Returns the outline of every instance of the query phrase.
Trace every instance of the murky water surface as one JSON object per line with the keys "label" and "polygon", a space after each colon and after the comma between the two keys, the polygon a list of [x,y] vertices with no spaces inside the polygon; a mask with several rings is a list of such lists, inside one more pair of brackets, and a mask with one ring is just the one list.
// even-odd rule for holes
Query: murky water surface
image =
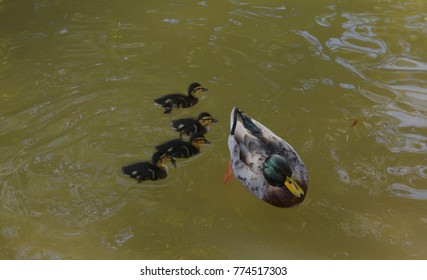
{"label": "murky water surface", "polygon": [[[160,1],[0,0],[0,259],[399,259],[426,259],[427,254],[427,2],[390,0],[332,1],[321,0],[289,1]],[[293,145],[307,165],[311,179],[307,199],[299,206],[289,209],[275,208],[256,198],[235,179],[229,185],[222,184],[222,176],[227,171],[229,115],[232,106],[238,106],[270,128]],[[167,125],[172,118],[196,115],[205,110],[220,120],[206,136],[213,144],[202,148],[202,153],[193,158],[179,161],[165,180],[139,184],[121,175],[120,166],[136,161],[150,159],[154,146],[178,135]],[[163,115],[162,109],[154,106],[153,99],[169,92],[184,91],[193,80],[201,83],[210,90],[195,107]]]}

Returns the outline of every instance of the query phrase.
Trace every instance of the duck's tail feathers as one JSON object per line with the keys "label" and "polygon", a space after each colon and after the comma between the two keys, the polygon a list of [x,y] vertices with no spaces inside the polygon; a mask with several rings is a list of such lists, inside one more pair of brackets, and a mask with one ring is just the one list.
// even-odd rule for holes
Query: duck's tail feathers
{"label": "duck's tail feathers", "polygon": [[234,121],[231,129],[230,134],[233,135],[236,128],[237,120],[239,118],[240,118],[243,125],[251,134],[255,136],[259,136],[262,135],[262,130],[255,124],[251,118],[242,111],[241,111],[236,107],[235,106],[234,113]]}
{"label": "duck's tail feathers", "polygon": [[233,122],[231,126],[230,133],[230,135],[234,135],[235,133],[236,126],[237,124],[237,117],[238,113],[240,113],[239,109],[236,107],[233,108],[234,112],[232,114]]}

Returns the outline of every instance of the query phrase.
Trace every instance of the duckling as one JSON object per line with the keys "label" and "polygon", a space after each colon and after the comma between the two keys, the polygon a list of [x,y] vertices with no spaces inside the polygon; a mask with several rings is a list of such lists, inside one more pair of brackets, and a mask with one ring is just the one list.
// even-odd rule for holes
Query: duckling
{"label": "duckling", "polygon": [[151,162],[147,161],[143,162],[139,162],[126,166],[122,167],[122,173],[131,177],[138,181],[140,184],[142,181],[151,180],[153,181],[166,178],[168,174],[168,170],[167,166],[164,162],[168,159],[168,155],[162,152],[157,151],[153,154]]}
{"label": "duckling", "polygon": [[176,162],[174,158],[188,158],[199,153],[200,151],[200,146],[203,144],[211,144],[201,133],[194,133],[188,142],[181,139],[174,139],[160,145],[156,146],[156,148],[158,151],[168,155],[173,165],[176,167]]}
{"label": "duckling", "polygon": [[176,131],[180,133],[180,138],[184,135],[190,136],[192,134],[197,133],[206,134],[210,129],[209,125],[212,123],[216,123],[219,121],[206,112],[201,112],[197,118],[198,119],[188,118],[184,118],[170,121],[170,125],[177,130]]}
{"label": "duckling", "polygon": [[307,170],[301,158],[290,144],[283,140],[262,124],[252,118],[235,107],[232,109],[230,121],[230,134],[228,140],[228,144],[230,152],[229,173],[224,178],[225,183],[231,179],[231,171],[236,176],[243,185],[257,197],[277,207],[290,207],[302,202],[307,195],[309,178]]}
{"label": "duckling", "polygon": [[200,93],[208,91],[208,89],[202,86],[198,83],[191,83],[188,89],[188,95],[180,94],[182,93],[177,93],[169,94],[154,100],[155,103],[162,106],[164,109],[164,115],[172,112],[173,108],[186,108],[191,107],[198,103],[198,98]]}

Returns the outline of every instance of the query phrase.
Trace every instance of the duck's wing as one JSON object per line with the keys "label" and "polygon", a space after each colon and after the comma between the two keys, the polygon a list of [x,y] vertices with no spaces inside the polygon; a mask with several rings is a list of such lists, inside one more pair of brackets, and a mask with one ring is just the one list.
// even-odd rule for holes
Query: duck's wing
{"label": "duck's wing", "polygon": [[158,151],[163,152],[167,154],[171,154],[170,153],[175,151],[177,147],[180,147],[183,142],[181,139],[175,139],[171,140],[156,146],[155,147]]}
{"label": "duck's wing", "polygon": [[199,153],[199,150],[193,146],[188,142],[184,141],[180,139],[175,139],[170,141],[169,141],[160,145],[156,146],[156,149],[169,155],[172,157],[181,158],[187,158]]}
{"label": "duck's wing", "polygon": [[273,132],[262,124],[252,118],[253,123],[261,130],[261,134],[257,137],[264,145],[269,152],[270,153],[276,153],[281,155],[285,157],[288,161],[291,168],[293,172],[293,176],[299,179],[300,182],[303,183],[308,184],[309,177],[304,163],[293,147],[286,141],[278,136]]}
{"label": "duck's wing", "polygon": [[123,167],[122,168],[122,173],[129,176],[133,178],[139,182],[147,180],[157,180],[158,178],[157,172],[156,172],[158,168],[151,163],[149,162],[139,162]]}
{"label": "duck's wing", "polygon": [[187,104],[187,96],[183,94],[177,93],[172,93],[153,100],[155,103],[160,105],[171,104],[176,105]]}
{"label": "duck's wing", "polygon": [[264,199],[264,197],[268,184],[263,174],[263,162],[265,161],[266,155],[263,143],[256,137],[248,132],[241,118],[236,118],[231,125],[232,129],[228,141],[230,152],[231,163],[234,175],[239,181],[260,199]]}
{"label": "duck's wing", "polygon": [[[247,188],[260,199],[264,199],[268,183],[263,175],[262,171],[262,167],[259,163],[263,162],[262,155],[258,154],[251,154],[246,150],[244,146],[238,145],[231,145],[230,151],[231,155],[231,164],[233,172],[236,178]],[[244,158],[244,160],[240,160],[240,156]]]}
{"label": "duck's wing", "polygon": [[196,131],[197,129],[197,121],[191,118],[181,118],[183,119],[172,120],[170,123],[171,126],[177,130],[175,131],[182,132],[187,132],[188,130],[192,131]]}

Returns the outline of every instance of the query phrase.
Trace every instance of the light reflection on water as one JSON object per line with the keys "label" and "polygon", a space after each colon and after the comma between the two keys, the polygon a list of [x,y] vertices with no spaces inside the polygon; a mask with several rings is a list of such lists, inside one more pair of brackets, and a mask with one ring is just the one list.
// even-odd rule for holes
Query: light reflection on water
{"label": "light reflection on water", "polygon": [[[1,259],[22,259],[104,258],[109,259],[190,258],[293,259],[427,258],[426,232],[427,124],[426,58],[427,8],[423,2],[411,1],[402,6],[399,0],[390,5],[377,1],[362,1],[357,4],[319,1],[310,3],[278,2],[264,3],[229,1],[150,3],[128,0],[118,5],[102,2],[68,1],[0,4],[2,35],[0,46],[1,111],[0,224]],[[257,200],[236,181],[226,186],[220,182],[228,160],[227,139],[229,111],[236,104],[293,144],[308,167],[311,179],[309,195],[302,205],[291,209],[277,209]],[[120,175],[120,166],[135,161],[150,158],[155,145],[178,136],[168,126],[170,119],[197,114],[206,110],[220,120],[206,136],[213,144],[203,148],[200,155],[178,163],[178,169],[170,168],[170,176],[163,181],[138,184]],[[196,107],[175,112],[173,116],[164,116],[151,100],[166,92],[183,91],[193,81],[200,82],[210,90]],[[28,14],[27,20],[17,20],[16,14]]]}

